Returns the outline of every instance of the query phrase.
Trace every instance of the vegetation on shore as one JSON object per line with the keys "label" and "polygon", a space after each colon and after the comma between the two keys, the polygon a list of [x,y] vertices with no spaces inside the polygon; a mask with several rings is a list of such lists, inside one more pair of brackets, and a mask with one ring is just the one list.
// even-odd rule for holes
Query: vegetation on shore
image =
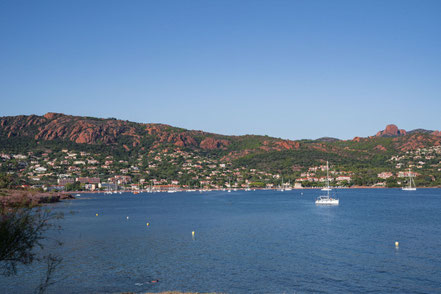
{"label": "vegetation on shore", "polygon": [[47,241],[47,235],[48,231],[61,229],[57,221],[64,217],[62,214],[53,212],[49,208],[40,206],[38,201],[31,197],[23,191],[5,190],[0,190],[0,194],[2,198],[0,202],[0,263],[2,270],[0,274],[4,276],[11,276],[17,274],[18,266],[26,266],[35,263],[42,263],[46,265],[46,270],[40,284],[36,285],[35,293],[44,293],[48,287],[54,283],[52,279],[53,274],[57,267],[62,261],[60,257],[51,253],[53,246],[61,246],[61,243],[55,240],[52,242]]}

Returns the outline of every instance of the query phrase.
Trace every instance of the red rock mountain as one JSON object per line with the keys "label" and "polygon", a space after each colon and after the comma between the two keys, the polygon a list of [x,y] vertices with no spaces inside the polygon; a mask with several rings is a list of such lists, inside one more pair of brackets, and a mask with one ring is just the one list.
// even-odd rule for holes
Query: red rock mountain
{"label": "red rock mountain", "polygon": [[402,136],[406,135],[406,131],[403,129],[398,129],[398,127],[396,125],[392,124],[386,126],[385,130],[379,131],[376,135],[376,137],[389,137]]}
{"label": "red rock mountain", "polygon": [[[123,145],[126,150],[136,147],[158,147],[168,143],[178,147],[186,147],[207,150],[225,150],[233,143],[240,144],[241,140],[246,140],[248,136],[226,136],[199,131],[182,129],[162,124],[147,124],[111,119],[104,119],[66,115],[58,113],[48,113],[43,116],[36,115],[4,117],[0,117],[0,136],[9,138],[22,137],[27,137],[38,141],[42,140],[47,141],[56,140],[69,141],[81,144],[90,144]],[[291,141],[272,138],[265,143],[269,150],[291,149],[299,144]],[[261,142],[262,147],[264,140],[262,136]]]}
{"label": "red rock mountain", "polygon": [[[219,151],[220,155],[230,159],[235,159],[254,154],[264,154],[268,152],[280,152],[289,151],[282,156],[291,156],[293,151],[299,150],[299,157],[306,160],[310,156],[320,155],[325,160],[331,153],[337,158],[349,157],[356,158],[367,158],[376,154],[383,154],[401,152],[428,146],[441,145],[441,133],[437,131],[415,130],[408,133],[394,125],[389,125],[375,136],[365,138],[357,137],[352,140],[340,141],[335,139],[291,141],[265,136],[246,135],[242,136],[228,136],[193,130],[188,130],[163,124],[152,124],[138,123],[114,119],[104,119],[66,115],[58,113],[48,113],[43,116],[31,115],[27,116],[23,115],[6,117],[0,117],[0,146],[30,146],[46,141],[52,141],[94,145],[103,145],[130,151],[143,152],[153,148],[188,148],[206,153],[208,151]],[[389,142],[384,142],[385,138]]]}

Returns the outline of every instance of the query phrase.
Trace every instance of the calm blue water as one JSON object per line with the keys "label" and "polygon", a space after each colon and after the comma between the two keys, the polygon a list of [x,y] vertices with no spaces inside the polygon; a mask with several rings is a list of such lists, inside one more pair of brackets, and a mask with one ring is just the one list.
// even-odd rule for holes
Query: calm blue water
{"label": "calm blue water", "polygon": [[[367,190],[337,190],[341,205],[337,207],[316,207],[313,200],[320,192],[315,190],[286,192],[270,191],[242,192],[171,193],[107,195],[86,195],[82,198],[56,205],[56,210],[65,212],[65,218],[62,222],[63,232],[56,237],[65,242],[60,252],[65,259],[55,278],[60,281],[49,289],[51,293],[116,293],[125,291],[142,292],[156,292],[170,290],[234,293],[441,293],[441,189],[422,189],[412,192],[390,189]],[[17,278],[0,278],[0,293],[31,293],[41,277],[42,266],[21,269]],[[395,248],[395,240],[400,242],[399,249]],[[159,283],[150,283],[158,278]]]}

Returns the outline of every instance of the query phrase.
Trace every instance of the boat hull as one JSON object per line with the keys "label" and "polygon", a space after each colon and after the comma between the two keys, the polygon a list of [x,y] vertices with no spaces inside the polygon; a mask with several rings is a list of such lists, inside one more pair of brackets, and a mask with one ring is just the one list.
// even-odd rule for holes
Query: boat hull
{"label": "boat hull", "polygon": [[315,202],[316,205],[328,205],[330,206],[339,205],[339,199],[336,199],[330,198],[328,199],[317,199]]}

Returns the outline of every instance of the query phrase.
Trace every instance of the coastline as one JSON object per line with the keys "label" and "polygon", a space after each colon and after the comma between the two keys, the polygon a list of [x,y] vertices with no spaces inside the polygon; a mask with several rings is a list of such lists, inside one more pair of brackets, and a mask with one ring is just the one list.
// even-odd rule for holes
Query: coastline
{"label": "coastline", "polygon": [[[78,199],[73,194],[102,194],[108,191],[80,191],[58,192],[43,192],[24,190],[4,189],[0,190],[0,204],[4,206],[24,205],[33,206],[48,204],[58,203],[64,200],[69,200]],[[391,188],[387,187],[357,186],[353,186],[349,187],[333,187],[334,190],[347,189],[400,189],[403,187],[395,187]],[[202,192],[225,191],[227,189],[207,189],[203,190],[181,189],[172,192]],[[321,190],[323,187],[306,187],[302,188],[293,188],[289,191],[316,190]],[[153,191],[142,190],[122,190],[121,193],[132,193],[136,194],[141,193],[151,193]],[[278,188],[257,188],[250,191],[278,191]],[[435,186],[433,187],[418,187],[418,189],[440,189],[440,186]],[[166,193],[172,191],[166,190],[152,190],[155,192]],[[242,188],[235,191],[246,191]]]}
{"label": "coastline", "polygon": [[[352,186],[350,187],[333,187],[331,188],[337,190],[344,189],[402,189],[402,187],[395,187],[361,186]],[[68,192],[60,192],[56,194],[102,194],[108,191],[72,191]],[[222,191],[226,191],[226,189],[207,189],[203,190],[199,189],[198,190],[190,189],[180,189],[172,192],[199,192]],[[320,190],[324,187],[306,187],[302,188],[292,188],[291,192],[292,191],[313,190]],[[122,190],[117,192],[128,193],[145,193],[149,191],[145,190]],[[278,191],[278,188],[254,188],[256,189],[251,189],[251,191]],[[440,189],[441,186],[434,186],[432,187],[417,187],[417,189]],[[155,192],[169,192],[169,190],[152,190]],[[245,191],[245,188],[237,188],[236,191]]]}
{"label": "coastline", "polygon": [[43,192],[23,190],[4,189],[0,191],[0,204],[5,207],[12,206],[31,206],[31,207],[40,205],[56,203],[66,200],[75,199],[72,193],[65,193]]}

